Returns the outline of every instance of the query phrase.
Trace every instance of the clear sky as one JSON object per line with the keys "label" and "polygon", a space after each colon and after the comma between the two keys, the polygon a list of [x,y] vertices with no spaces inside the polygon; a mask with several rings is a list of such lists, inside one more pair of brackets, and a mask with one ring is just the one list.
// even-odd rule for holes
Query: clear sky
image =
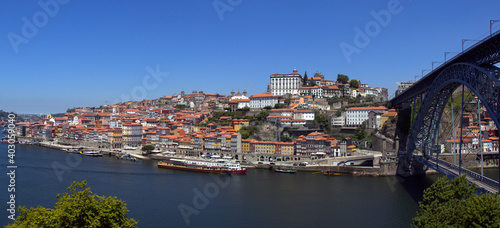
{"label": "clear sky", "polygon": [[[442,61],[446,52],[461,51],[462,39],[476,39],[485,37],[489,32],[490,20],[500,20],[500,0],[472,1],[457,0],[429,1],[419,0],[343,1],[253,0],[113,1],[51,0],[29,1],[5,0],[0,3],[0,70],[1,77],[0,109],[22,113],[50,113],[65,112],[68,107],[93,106],[136,98],[154,98],[178,93],[183,89],[187,92],[202,90],[208,93],[229,94],[231,90],[247,90],[249,94],[265,93],[271,73],[291,73],[295,67],[302,76],[306,70],[311,77],[316,71],[322,72],[326,79],[336,80],[337,74],[341,73],[374,87],[385,87],[393,94],[399,82],[412,80],[424,69],[430,69],[432,61]],[[494,30],[500,29],[500,23],[495,23]],[[474,42],[465,42],[467,46]],[[341,47],[350,47],[343,51]]]}

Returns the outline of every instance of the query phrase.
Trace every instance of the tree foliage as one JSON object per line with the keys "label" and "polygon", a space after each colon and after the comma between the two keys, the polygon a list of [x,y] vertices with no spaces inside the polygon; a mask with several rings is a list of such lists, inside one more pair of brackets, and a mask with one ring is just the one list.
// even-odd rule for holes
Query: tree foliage
{"label": "tree foliage", "polygon": [[242,137],[242,139],[247,139],[254,135],[254,134],[258,132],[258,128],[255,126],[243,126],[239,131]]}
{"label": "tree foliage", "polygon": [[479,195],[475,194],[477,187],[474,185],[470,185],[466,179],[465,174],[450,181],[447,177],[440,178],[430,187],[424,191],[423,199],[419,204],[420,209],[417,213],[417,217],[413,218],[412,227],[500,227],[500,200],[497,195],[491,194],[485,194]]}
{"label": "tree foliage", "polygon": [[144,151],[150,152],[151,151],[155,149],[156,148],[152,145],[146,145],[142,147],[141,150]]}
{"label": "tree foliage", "polygon": [[349,84],[350,88],[359,88],[360,84],[358,80],[353,79],[349,81]]}
{"label": "tree foliage", "polygon": [[355,135],[358,140],[361,140],[365,138],[366,136],[366,131],[362,128],[357,128],[355,132]]}
{"label": "tree foliage", "polygon": [[342,74],[338,74],[337,77],[337,82],[340,83],[344,84],[348,83],[349,79],[350,78],[346,75]]}
{"label": "tree foliage", "polygon": [[261,111],[261,112],[251,118],[250,121],[257,122],[255,123],[260,124],[262,122],[266,121],[267,117],[268,115],[269,117],[269,112],[263,111]]}
{"label": "tree foliage", "polygon": [[326,114],[318,112],[316,112],[315,115],[314,124],[318,126],[326,132],[328,132],[332,129],[331,128],[330,120]]}
{"label": "tree foliage", "polygon": [[90,188],[86,187],[87,181],[73,182],[68,188],[69,193],[57,194],[58,201],[53,208],[45,208],[40,206],[28,209],[23,206],[18,207],[20,213],[15,222],[4,227],[8,228],[23,227],[55,227],[53,228],[72,227],[106,228],[111,227],[137,227],[137,221],[127,218],[128,211],[126,207],[126,203],[113,196],[99,196],[91,192]]}
{"label": "tree foliage", "polygon": [[183,104],[178,104],[173,107],[180,110],[183,110],[189,107],[190,106],[187,106]]}

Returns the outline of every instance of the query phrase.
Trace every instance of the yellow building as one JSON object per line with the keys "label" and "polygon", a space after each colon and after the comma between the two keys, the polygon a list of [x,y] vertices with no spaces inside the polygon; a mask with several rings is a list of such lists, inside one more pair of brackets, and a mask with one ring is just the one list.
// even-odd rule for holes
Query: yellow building
{"label": "yellow building", "polygon": [[266,141],[258,141],[254,142],[255,153],[271,154],[275,154],[276,150],[276,142]]}
{"label": "yellow building", "polygon": [[116,128],[110,128],[108,131],[108,139],[110,144],[112,148],[117,148],[121,147],[123,139],[122,136],[122,128],[114,127]]}
{"label": "yellow building", "polygon": [[232,122],[233,126],[235,131],[239,131],[242,127],[247,126],[249,126],[249,120],[247,119],[234,119]]}
{"label": "yellow building", "polygon": [[250,149],[250,141],[252,140],[246,139],[242,139],[242,153],[249,153]]}
{"label": "yellow building", "polygon": [[294,155],[294,150],[295,146],[293,142],[278,142],[277,144],[280,149],[276,151],[278,153],[276,154],[285,155]]}
{"label": "yellow building", "polygon": [[356,98],[358,94],[358,91],[355,89],[351,89],[351,94],[350,94],[352,98]]}

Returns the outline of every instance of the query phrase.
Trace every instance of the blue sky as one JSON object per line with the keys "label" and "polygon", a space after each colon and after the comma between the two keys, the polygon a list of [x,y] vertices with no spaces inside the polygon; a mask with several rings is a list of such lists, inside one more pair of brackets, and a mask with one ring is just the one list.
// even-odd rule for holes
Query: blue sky
{"label": "blue sky", "polygon": [[[431,69],[431,61],[442,61],[446,52],[461,51],[462,39],[483,39],[489,32],[490,20],[500,19],[500,1],[464,1],[460,0],[430,1],[417,0],[351,1],[244,0],[116,1],[41,0],[42,3],[50,3],[47,11],[36,1],[9,1],[0,2],[0,55],[1,69],[0,109],[22,113],[50,113],[65,112],[68,107],[93,106],[135,98],[156,98],[185,91],[200,90],[210,93],[228,94],[232,90],[247,90],[249,94],[265,92],[271,73],[290,73],[295,66],[302,75],[306,70],[311,77],[317,70],[333,81],[341,73],[374,87],[387,87],[392,95],[398,82],[411,80],[424,69]],[[340,46],[344,43],[356,48],[348,61]],[[369,42],[355,42],[356,27],[369,37]],[[383,22],[377,22],[372,13],[390,16],[390,20],[382,16]],[[162,76],[158,82],[148,71],[152,69]],[[500,23],[495,23],[494,30],[500,29]],[[37,31],[29,30],[31,24]]]}

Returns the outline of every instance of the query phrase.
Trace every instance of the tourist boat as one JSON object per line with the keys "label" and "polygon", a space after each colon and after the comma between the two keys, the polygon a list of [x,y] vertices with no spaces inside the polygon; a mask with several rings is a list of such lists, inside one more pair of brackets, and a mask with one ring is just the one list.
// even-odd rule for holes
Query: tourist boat
{"label": "tourist boat", "polygon": [[277,169],[273,169],[274,172],[285,173],[295,173],[298,171],[296,170],[291,170]]}
{"label": "tourist boat", "polygon": [[175,159],[171,159],[168,161],[161,161],[158,163],[158,167],[165,168],[181,170],[198,172],[209,173],[217,173],[238,174],[246,174],[247,168],[241,168],[240,163],[235,163],[224,161],[202,160],[193,160]]}
{"label": "tourist boat", "polygon": [[161,153],[161,150],[157,149],[150,151],[151,154],[156,154]]}
{"label": "tourist boat", "polygon": [[190,171],[206,173],[229,173],[229,168],[220,166],[216,163],[208,161],[183,160],[181,159],[171,159],[168,161],[162,161],[158,162],[158,167],[161,168],[173,169],[186,171]]}
{"label": "tourist boat", "polygon": [[72,148],[70,149],[65,150],[69,153],[80,153],[79,150]]}
{"label": "tourist boat", "polygon": [[127,146],[129,145],[124,145],[123,148],[125,150],[136,150],[137,148],[138,147]]}
{"label": "tourist boat", "polygon": [[101,152],[99,151],[84,151],[86,152],[82,152],[81,154],[87,156],[95,157],[99,157],[102,156]]}
{"label": "tourist boat", "polygon": [[339,173],[338,173],[330,171],[322,171],[321,173],[328,176],[340,176],[343,174]]}

